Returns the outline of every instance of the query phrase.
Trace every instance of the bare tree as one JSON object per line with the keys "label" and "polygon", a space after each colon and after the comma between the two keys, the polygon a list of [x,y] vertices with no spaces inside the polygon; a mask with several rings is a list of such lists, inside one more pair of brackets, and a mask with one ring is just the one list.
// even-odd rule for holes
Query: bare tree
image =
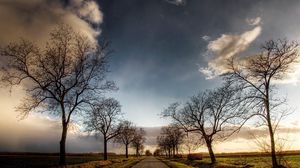
{"label": "bare tree", "polygon": [[104,160],[107,160],[107,145],[108,141],[115,137],[119,134],[122,129],[121,123],[120,125],[118,121],[121,115],[121,107],[118,101],[112,98],[108,98],[110,99],[105,99],[99,102],[92,105],[92,109],[91,113],[88,114],[87,121],[85,121],[87,131],[91,132],[100,133],[101,133],[103,137],[104,149]]}
{"label": "bare tree", "polygon": [[157,137],[157,142],[158,146],[160,149],[160,150],[164,152],[167,157],[168,155],[169,159],[171,156],[172,144],[170,139],[171,138],[165,135],[161,135]]}
{"label": "bare tree", "polygon": [[[229,64],[230,72],[225,75],[225,79],[232,81],[243,88],[245,96],[245,100],[249,102],[252,105],[248,105],[253,112],[260,117],[264,123],[268,128],[270,138],[271,150],[272,164],[273,168],[279,167],[276,157],[276,153],[274,135],[275,130],[279,122],[282,117],[275,108],[279,107],[283,103],[282,99],[275,98],[274,91],[275,82],[284,79],[290,71],[292,66],[297,62],[298,62],[299,56],[297,48],[298,48],[298,44],[295,42],[289,42],[286,40],[280,40],[276,41],[270,40],[263,45],[262,48],[263,51],[257,55],[245,58],[243,61],[237,62],[235,58],[229,59]],[[280,114],[287,114],[285,112]]]}
{"label": "bare tree", "polygon": [[187,132],[192,132],[200,134],[201,138],[200,141],[204,141],[208,149],[210,157],[212,163],[216,162],[215,154],[214,154],[212,146],[213,142],[217,140],[223,140],[227,138],[234,133],[238,131],[245,122],[243,119],[244,111],[240,108],[239,103],[239,90],[231,87],[231,83],[226,83],[225,85],[215,90],[203,92],[193,97],[181,108],[179,104],[177,103],[172,104],[163,112],[163,116],[171,118],[175,124],[179,125]]}
{"label": "bare tree", "polygon": [[115,89],[114,82],[105,81],[107,69],[107,44],[101,46],[92,42],[85,36],[79,33],[74,32],[68,25],[62,25],[52,31],[50,35],[50,40],[46,43],[45,47],[38,47],[32,42],[24,40],[10,44],[2,48],[0,53],[1,57],[1,70],[4,74],[1,78],[2,82],[11,86],[19,85],[23,84],[26,92],[26,96],[22,102],[17,108],[23,119],[32,111],[44,112],[46,111],[61,117],[62,129],[60,144],[60,165],[65,165],[65,146],[68,128],[72,115],[84,111],[88,103],[97,97],[102,96],[103,92],[107,90]]}
{"label": "bare tree", "polygon": [[[277,129],[274,135],[275,141],[276,152],[278,164],[280,164],[282,168],[285,167],[291,167],[288,162],[286,158],[284,157],[287,150],[289,150],[291,144],[289,142],[289,134],[280,135],[279,131],[278,133],[277,130],[279,129]],[[254,133],[251,133],[250,131],[250,137],[251,137],[258,148],[258,150],[264,153],[266,153],[271,154],[271,150],[269,138],[267,132],[259,136]],[[267,166],[272,166],[272,163],[269,162],[269,160],[265,160]]]}
{"label": "bare tree", "polygon": [[188,155],[189,154],[194,151],[195,151],[200,148],[203,144],[203,141],[199,141],[199,136],[197,134],[191,133],[187,133],[184,138],[183,141],[182,145],[184,149],[188,151]]}
{"label": "bare tree", "polygon": [[164,145],[167,145],[167,148],[171,148],[167,150],[169,151],[170,150],[174,158],[175,154],[178,154],[179,146],[182,144],[184,136],[184,133],[181,128],[175,125],[170,125],[166,127],[162,127],[161,132],[161,138],[163,138],[165,139],[161,139]]}
{"label": "bare tree", "polygon": [[144,147],[143,143],[144,144],[146,140],[145,136],[146,134],[146,133],[144,129],[142,128],[138,129],[135,132],[133,140],[131,144],[132,147],[135,148],[136,152],[136,156],[139,156],[141,154]]}
{"label": "bare tree", "polygon": [[161,149],[155,149],[155,151],[153,153],[154,156],[160,156],[162,153]]}
{"label": "bare tree", "polygon": [[132,122],[128,121],[123,121],[121,124],[121,128],[122,128],[119,135],[116,136],[115,139],[116,142],[124,144],[125,148],[125,155],[127,159],[128,157],[128,148],[130,144],[131,144],[135,137],[136,128],[133,124]]}

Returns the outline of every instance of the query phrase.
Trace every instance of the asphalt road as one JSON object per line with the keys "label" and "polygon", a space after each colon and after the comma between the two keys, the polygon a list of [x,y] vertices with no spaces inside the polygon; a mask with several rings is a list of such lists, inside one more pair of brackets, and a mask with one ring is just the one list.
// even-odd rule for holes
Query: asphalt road
{"label": "asphalt road", "polygon": [[150,156],[152,157],[147,157],[143,160],[131,168],[168,168],[167,164],[166,166],[165,164],[154,157]]}

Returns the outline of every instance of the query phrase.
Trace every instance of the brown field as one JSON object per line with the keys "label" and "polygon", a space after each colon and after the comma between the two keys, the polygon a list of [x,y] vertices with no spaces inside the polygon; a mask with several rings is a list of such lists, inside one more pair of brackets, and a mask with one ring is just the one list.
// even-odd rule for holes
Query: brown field
{"label": "brown field", "polygon": [[[0,167],[3,168],[28,168],[49,167],[54,167],[58,166],[59,156],[57,153],[29,153],[15,152],[11,153],[7,152],[4,152],[0,153]],[[70,165],[79,164],[94,161],[98,161],[103,160],[103,155],[98,153],[80,153],[76,154],[67,154],[67,164]],[[110,153],[108,157],[110,159],[115,159],[124,158],[124,156],[122,155],[118,155]]]}

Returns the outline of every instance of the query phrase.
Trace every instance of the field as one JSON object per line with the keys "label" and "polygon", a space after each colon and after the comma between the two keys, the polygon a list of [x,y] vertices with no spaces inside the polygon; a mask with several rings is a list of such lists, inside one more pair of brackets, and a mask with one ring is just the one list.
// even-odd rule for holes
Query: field
{"label": "field", "polygon": [[[108,161],[103,161],[103,156],[100,154],[69,154],[67,157],[68,168],[93,168],[97,167],[110,168],[129,168],[139,162],[143,157],[138,158],[134,157],[127,159],[122,155],[115,155],[111,154]],[[0,168],[33,168],[46,167],[53,168],[58,167],[58,162],[59,158],[57,154],[46,154],[24,153],[0,153]],[[260,168],[270,168],[271,159],[263,153],[233,153],[229,154],[216,154],[218,163],[216,168],[243,168],[247,167]],[[203,160],[188,161],[185,155],[183,158],[171,159],[163,157],[159,159],[166,163],[169,167],[174,168],[191,168],[195,167],[208,168],[210,167],[210,160],[205,153]],[[286,152],[283,156],[279,157],[279,161],[288,168],[300,168],[300,152]]]}
{"label": "field", "polygon": [[[263,153],[234,153],[232,154],[217,154],[217,161],[218,163],[216,167],[229,168],[242,168],[246,167],[261,168],[270,168],[271,166],[271,158],[265,155],[267,154]],[[162,160],[173,168],[185,168],[185,166],[192,167],[197,167],[206,168],[210,167],[210,161],[209,157],[205,154],[203,160],[188,161],[185,155],[183,158],[171,159],[166,158],[162,158]],[[300,168],[300,154],[297,150],[293,152],[286,152],[281,156],[277,158],[280,163],[288,168]]]}
{"label": "field", "polygon": [[[56,154],[43,154],[25,153],[27,154],[22,153],[6,154],[1,153],[3,154],[0,154],[0,167],[3,168],[29,168],[52,167],[56,167],[58,166],[59,156]],[[75,165],[69,167],[78,167],[77,165],[84,163],[88,163],[83,167],[93,167],[92,164],[100,164],[104,165],[102,167],[105,165],[111,165],[111,167],[127,167],[126,165],[134,164],[138,162],[141,158],[137,159],[134,157],[129,158],[131,159],[127,159],[122,155],[109,155],[109,157],[108,157],[110,161],[104,162],[103,160],[103,156],[100,154],[73,154],[67,156],[67,164],[70,165]]]}

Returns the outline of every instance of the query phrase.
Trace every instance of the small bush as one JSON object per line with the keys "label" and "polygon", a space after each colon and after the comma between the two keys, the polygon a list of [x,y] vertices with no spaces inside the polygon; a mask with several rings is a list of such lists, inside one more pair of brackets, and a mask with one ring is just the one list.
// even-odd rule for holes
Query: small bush
{"label": "small bush", "polygon": [[202,160],[203,157],[202,154],[196,153],[192,153],[194,154],[188,154],[187,158],[189,159],[187,160]]}

